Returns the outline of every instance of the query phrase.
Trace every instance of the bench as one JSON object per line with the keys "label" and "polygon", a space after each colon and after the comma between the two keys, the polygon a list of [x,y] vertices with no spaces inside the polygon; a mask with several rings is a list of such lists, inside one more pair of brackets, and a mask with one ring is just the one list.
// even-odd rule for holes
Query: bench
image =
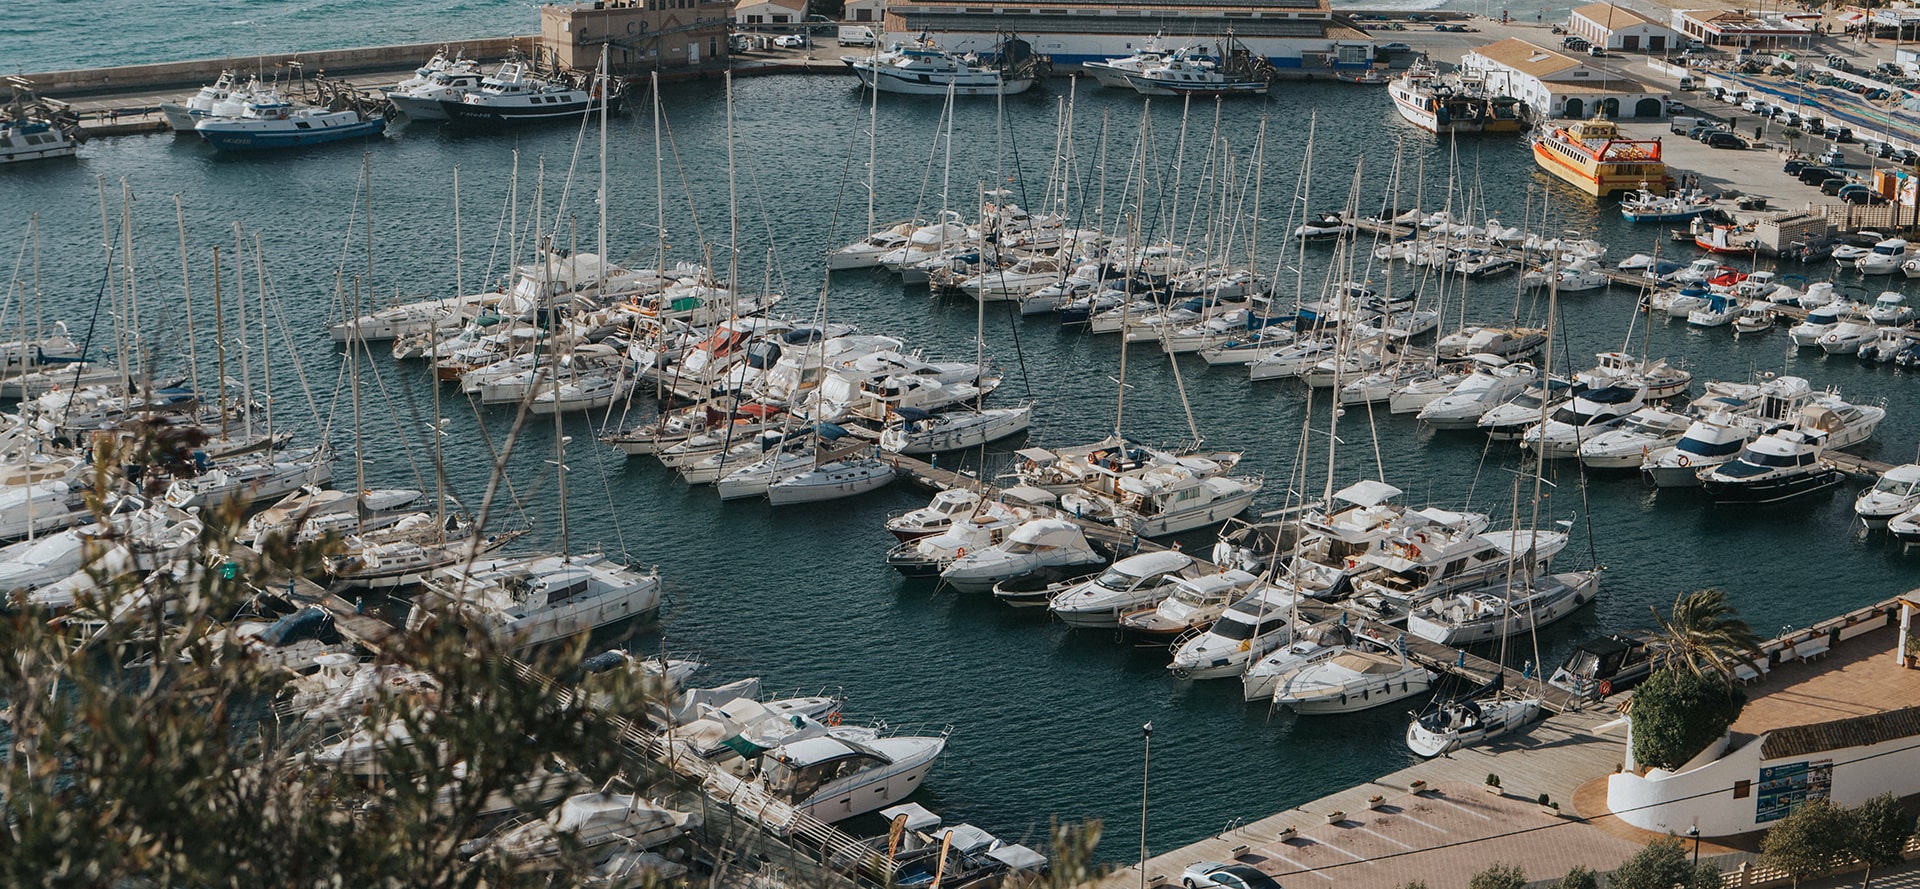
{"label": "bench", "polygon": [[1743,685],[1748,685],[1763,678],[1771,668],[1765,660],[1757,660],[1755,664],[1737,663],[1734,668],[1732,676]]}
{"label": "bench", "polygon": [[1794,656],[1803,661],[1810,661],[1816,658],[1825,656],[1830,650],[1830,645],[1825,635],[1811,639],[1805,640],[1797,644],[1793,649]]}

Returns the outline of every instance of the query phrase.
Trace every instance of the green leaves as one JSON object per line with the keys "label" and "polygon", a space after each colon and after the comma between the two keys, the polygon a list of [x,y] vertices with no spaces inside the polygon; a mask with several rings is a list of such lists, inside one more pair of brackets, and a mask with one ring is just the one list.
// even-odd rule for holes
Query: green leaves
{"label": "green leaves", "polygon": [[1752,665],[1761,641],[1746,622],[1738,618],[1725,590],[1712,588],[1677,594],[1669,616],[1663,619],[1655,612],[1668,648],[1665,658],[1666,665],[1683,669],[1696,675],[1716,674],[1731,679],[1733,662]]}
{"label": "green leaves", "polygon": [[1723,736],[1745,705],[1745,693],[1720,675],[1688,672],[1670,665],[1659,668],[1635,690],[1630,711],[1633,759],[1642,766],[1677,769]]}

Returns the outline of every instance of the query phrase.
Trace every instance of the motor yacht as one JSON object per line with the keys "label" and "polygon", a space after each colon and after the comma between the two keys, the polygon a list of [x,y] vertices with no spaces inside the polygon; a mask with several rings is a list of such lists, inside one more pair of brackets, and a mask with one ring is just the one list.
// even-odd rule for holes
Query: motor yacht
{"label": "motor yacht", "polygon": [[1582,447],[1588,439],[1622,425],[1645,405],[1645,390],[1638,386],[1622,385],[1589,390],[1576,395],[1570,403],[1555,410],[1546,421],[1529,428],[1520,437],[1521,447],[1537,452],[1546,459],[1565,459],[1580,456]]}
{"label": "motor yacht", "polygon": [[1143,644],[1166,644],[1193,631],[1204,631],[1230,606],[1260,585],[1259,578],[1238,567],[1196,577],[1180,577],[1175,580],[1172,592],[1154,607],[1137,609],[1120,615],[1120,627]]}
{"label": "motor yacht", "polygon": [[520,649],[576,636],[621,621],[652,617],[660,607],[662,591],[657,569],[645,572],[617,563],[599,552],[574,555],[538,555],[483,559],[441,568],[424,583],[424,594],[473,614],[488,631]]}
{"label": "motor yacht", "polygon": [[874,811],[913,794],[946,746],[944,736],[902,736],[882,737],[870,732],[863,736],[842,727],[829,734],[799,739],[770,750],[760,756],[760,782],[770,791],[808,815],[833,823]]}
{"label": "motor yacht", "polygon": [[887,428],[881,433],[880,446],[887,451],[911,455],[938,453],[973,448],[1025,432],[1031,425],[1032,405],[1018,407],[944,412],[935,414],[916,408],[900,408],[895,412],[898,423]]}
{"label": "motor yacht", "polygon": [[903,543],[940,533],[969,518],[978,512],[984,498],[978,491],[968,488],[950,488],[937,492],[927,506],[888,515],[885,525],[887,530]]}
{"label": "motor yacht", "polygon": [[1472,429],[1487,411],[1515,396],[1539,376],[1531,364],[1515,363],[1495,366],[1480,366],[1451,391],[1421,408],[1417,416],[1420,421],[1434,428],[1449,429]]}
{"label": "motor yacht", "polygon": [[952,562],[969,552],[977,552],[1003,543],[1015,529],[1032,517],[1030,511],[995,501],[987,503],[959,516],[953,524],[935,533],[898,544],[887,553],[887,562],[904,576],[915,578],[935,578]]}
{"label": "motor yacht", "polygon": [[957,54],[942,49],[924,32],[917,38],[869,55],[845,55],[840,58],[855,75],[863,87],[880,91],[913,95],[941,96],[950,92],[959,97],[1017,95],[1028,90],[1036,81],[1031,48],[1023,41],[1009,40],[996,51],[996,62],[986,63],[978,53]]}
{"label": "motor yacht", "polygon": [[669,843],[703,823],[700,814],[677,812],[635,795],[612,793],[588,793],[569,796],[543,817],[513,819],[488,836],[462,846],[462,852],[480,859],[501,858],[522,862],[535,862],[555,859],[568,850],[582,850],[592,862],[608,854],[609,847],[632,851],[646,850]]}
{"label": "motor yacht", "polygon": [[1191,575],[1196,564],[1192,558],[1177,551],[1168,550],[1141,553],[1118,560],[1093,580],[1065,589],[1048,602],[1048,611],[1064,623],[1074,627],[1120,627],[1121,615],[1156,606],[1175,591],[1177,580]]}
{"label": "motor yacht", "polygon": [[1643,474],[1658,487],[1693,487],[1699,484],[1699,471],[1734,459],[1751,439],[1759,432],[1759,424],[1749,417],[1716,411],[1693,421],[1682,435],[1671,445],[1649,449],[1639,463]]}
{"label": "motor yacht", "polygon": [[1160,63],[1169,54],[1157,36],[1138,47],[1131,56],[1086,62],[1081,65],[1082,70],[1094,77],[1100,86],[1119,89],[1132,89],[1132,85],[1128,80],[1128,75],[1138,73],[1150,65]]}
{"label": "motor yacht", "polygon": [[1845,320],[1840,322],[1819,338],[1818,342],[1821,349],[1828,354],[1840,354],[1851,355],[1856,354],[1861,347],[1875,338],[1878,334],[1878,327],[1868,320]]}
{"label": "motor yacht", "polygon": [[1549,678],[1548,685],[1566,691],[1583,700],[1598,700],[1629,689],[1650,675],[1664,649],[1648,631],[1613,634],[1583,642]]}
{"label": "motor yacht", "polygon": [[1408,614],[1407,629],[1411,634],[1442,644],[1457,647],[1492,641],[1543,628],[1567,616],[1593,600],[1598,594],[1598,571],[1560,573],[1534,578],[1500,579],[1489,585],[1445,595],[1417,606]]}
{"label": "motor yacht", "polygon": [[1884,471],[1874,485],[1859,494],[1855,501],[1854,512],[1868,528],[1885,528],[1892,519],[1920,505],[1920,464],[1909,463],[1895,466]]}
{"label": "motor yacht", "polygon": [[1094,551],[1079,527],[1071,521],[1050,518],[1029,520],[1013,531],[1004,542],[959,556],[939,573],[942,581],[962,592],[985,592],[1001,581],[1030,574],[1045,569],[1082,569],[1096,567],[1107,562]]}
{"label": "motor yacht", "polygon": [[1912,320],[1913,314],[1912,309],[1908,306],[1904,294],[1892,291],[1885,291],[1880,293],[1866,311],[1868,320],[1880,325],[1900,325]]}
{"label": "motor yacht", "polygon": [[1485,411],[1474,424],[1493,441],[1510,441],[1519,439],[1527,429],[1538,423],[1543,415],[1549,416],[1571,403],[1576,388],[1566,380],[1554,377],[1547,377],[1529,382],[1523,389]]}
{"label": "motor yacht", "polygon": [[1272,699],[1281,679],[1303,666],[1325,660],[1358,644],[1354,630],[1342,619],[1316,623],[1296,630],[1290,643],[1274,650],[1258,659],[1241,674],[1243,697],[1248,702]]}
{"label": "motor yacht", "polygon": [[1245,511],[1262,488],[1263,480],[1255,476],[1226,476],[1178,462],[1154,464],[1137,473],[1109,474],[1098,468],[1089,488],[1060,495],[1060,506],[1082,519],[1108,524],[1146,539],[1162,537],[1220,523]]}
{"label": "motor yacht", "polygon": [[1770,503],[1834,487],[1844,480],[1844,474],[1819,458],[1827,437],[1818,431],[1803,428],[1781,429],[1761,436],[1748,444],[1732,461],[1698,470],[1701,487],[1718,502]]}
{"label": "motor yacht", "polygon": [[1901,264],[1910,257],[1907,240],[1898,238],[1889,238],[1876,243],[1869,252],[1859,257],[1853,266],[1865,275],[1880,275],[1891,274],[1899,270]]}
{"label": "motor yacht", "polygon": [[1652,450],[1670,445],[1677,441],[1692,423],[1692,417],[1658,406],[1645,406],[1635,411],[1615,427],[1598,431],[1580,442],[1578,452],[1582,464],[1590,469],[1637,469]]}
{"label": "motor yacht", "polygon": [[1283,706],[1300,714],[1350,713],[1390,705],[1427,693],[1436,677],[1433,672],[1409,660],[1404,651],[1396,649],[1387,651],[1349,648],[1324,659],[1304,664],[1278,677],[1273,699],[1275,707]]}
{"label": "motor yacht", "polygon": [[1292,643],[1296,594],[1274,586],[1262,586],[1226,609],[1209,627],[1175,643],[1169,669],[1176,678],[1202,680],[1237,676],[1273,649]]}
{"label": "motor yacht", "polygon": [[1789,330],[1789,337],[1796,346],[1804,347],[1819,345],[1822,338],[1842,322],[1846,314],[1845,306],[1829,304],[1810,310],[1805,318],[1792,326]]}

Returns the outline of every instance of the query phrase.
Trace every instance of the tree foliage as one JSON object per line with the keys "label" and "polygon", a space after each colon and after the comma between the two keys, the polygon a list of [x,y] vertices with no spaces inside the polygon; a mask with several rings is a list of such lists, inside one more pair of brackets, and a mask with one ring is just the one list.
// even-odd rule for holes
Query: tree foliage
{"label": "tree foliage", "polygon": [[1718,889],[1720,885],[1720,869],[1709,862],[1697,865],[1691,863],[1688,849],[1679,838],[1670,835],[1651,842],[1608,875],[1608,889]]}
{"label": "tree foliage", "polygon": [[1916,820],[1914,815],[1902,807],[1898,799],[1892,793],[1884,793],[1870,798],[1853,811],[1855,820],[1852,853],[1866,865],[1867,872],[1862,884],[1870,886],[1872,869],[1902,863],[1905,843],[1915,832]]}
{"label": "tree foliage", "polygon": [[1788,872],[1796,886],[1801,879],[1826,873],[1847,860],[1857,845],[1857,818],[1855,814],[1826,800],[1812,800],[1799,805],[1793,812],[1773,826],[1763,838],[1762,859]]}
{"label": "tree foliage", "polygon": [[1597,872],[1582,865],[1576,865],[1556,883],[1556,889],[1599,889],[1599,876]]}
{"label": "tree foliage", "polygon": [[1721,737],[1739,715],[1746,701],[1745,693],[1720,675],[1688,672],[1667,665],[1658,669],[1634,691],[1630,709],[1633,760],[1643,766],[1675,770]]}
{"label": "tree foliage", "polygon": [[[392,634],[375,660],[382,669],[411,671],[420,678],[409,693],[382,694],[335,721],[276,718],[274,703],[288,692],[292,676],[236,630],[236,621],[289,588],[291,578],[313,572],[334,542],[271,534],[250,550],[233,543],[243,513],[238,508],[206,508],[200,512],[201,531],[172,571],[108,571],[105,558],[89,569],[91,584],[66,611],[16,596],[0,616],[0,699],[8,703],[5,759],[0,772],[0,884],[55,886],[279,886],[450,887],[544,885],[551,878],[583,875],[586,862],[571,850],[536,864],[494,857],[471,860],[460,844],[485,832],[498,798],[533,806],[554,796],[553,786],[532,779],[577,774],[580,790],[615,782],[643,790],[656,778],[625,761],[615,728],[581,695],[557,695],[514,674],[502,643],[451,611],[426,624],[425,632]],[[383,782],[363,781],[314,760],[333,733],[394,726],[433,741],[375,747]],[[129,458],[159,467],[178,457],[105,446],[96,455],[94,504],[100,518]],[[648,692],[636,671],[601,683],[595,693],[613,712],[642,713]],[[579,649],[551,653],[539,666],[557,672],[578,661]]]}
{"label": "tree foliage", "polygon": [[1725,590],[1715,587],[1677,594],[1669,616],[1662,618],[1655,609],[1654,616],[1659,623],[1666,648],[1663,665],[1699,675],[1716,674],[1731,680],[1733,663],[1745,663],[1756,666],[1755,656],[1761,641],[1746,622],[1738,618]]}
{"label": "tree foliage", "polygon": [[1471,877],[1467,889],[1524,889],[1527,882],[1521,866],[1502,862],[1495,864]]}

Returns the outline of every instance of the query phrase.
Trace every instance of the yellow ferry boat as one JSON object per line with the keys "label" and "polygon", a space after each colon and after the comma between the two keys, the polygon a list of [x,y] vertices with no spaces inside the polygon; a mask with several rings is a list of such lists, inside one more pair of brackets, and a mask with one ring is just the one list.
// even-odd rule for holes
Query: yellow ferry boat
{"label": "yellow ferry boat", "polygon": [[1537,163],[1545,170],[1597,197],[1643,189],[1662,194],[1671,187],[1672,180],[1661,157],[1661,139],[1634,140],[1622,137],[1615,123],[1600,117],[1552,129],[1534,138],[1534,153]]}

